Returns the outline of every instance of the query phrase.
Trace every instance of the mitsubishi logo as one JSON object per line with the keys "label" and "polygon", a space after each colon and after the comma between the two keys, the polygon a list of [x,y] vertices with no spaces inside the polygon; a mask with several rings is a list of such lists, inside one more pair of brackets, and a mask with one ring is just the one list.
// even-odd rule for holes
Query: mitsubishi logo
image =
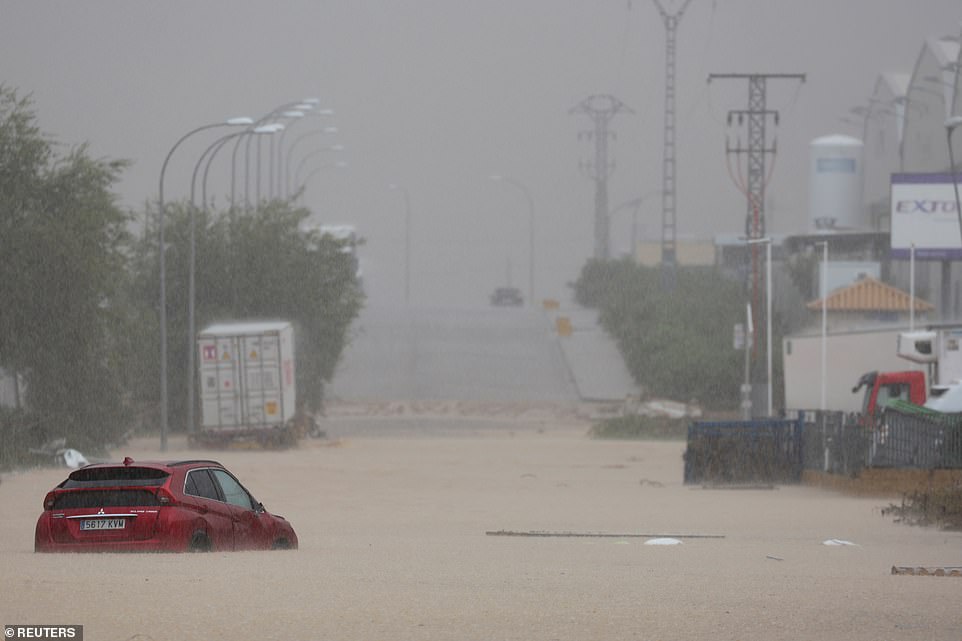
{"label": "mitsubishi logo", "polygon": [[105,513],[103,508],[101,508],[97,514],[98,515],[104,515]]}

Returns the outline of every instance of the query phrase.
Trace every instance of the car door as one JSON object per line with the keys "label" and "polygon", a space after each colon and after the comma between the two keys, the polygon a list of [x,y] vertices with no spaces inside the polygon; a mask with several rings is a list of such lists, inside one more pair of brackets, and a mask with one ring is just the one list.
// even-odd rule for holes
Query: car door
{"label": "car door", "polygon": [[264,517],[263,511],[260,506],[240,483],[230,474],[224,470],[212,469],[212,473],[221,488],[224,497],[231,510],[234,533],[235,549],[270,549],[272,542],[272,536],[270,519]]}
{"label": "car door", "polygon": [[192,501],[206,523],[208,527],[207,533],[213,548],[217,550],[230,550],[236,548],[233,523],[234,519],[230,505],[223,500],[219,493],[218,485],[211,475],[211,470],[207,468],[189,470],[185,482],[184,494]]}

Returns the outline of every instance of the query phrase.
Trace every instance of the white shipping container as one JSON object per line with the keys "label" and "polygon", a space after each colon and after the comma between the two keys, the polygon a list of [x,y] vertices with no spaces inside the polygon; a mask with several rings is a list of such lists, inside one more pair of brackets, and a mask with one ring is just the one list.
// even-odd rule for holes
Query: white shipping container
{"label": "white shipping container", "polygon": [[296,409],[294,343],[291,323],[284,321],[228,323],[211,325],[200,332],[197,340],[203,430],[256,430],[281,426],[294,417]]}

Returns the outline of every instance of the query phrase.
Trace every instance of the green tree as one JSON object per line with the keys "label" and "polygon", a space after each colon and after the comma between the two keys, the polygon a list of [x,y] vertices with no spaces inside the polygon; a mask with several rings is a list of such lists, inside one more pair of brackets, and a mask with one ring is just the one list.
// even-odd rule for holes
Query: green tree
{"label": "green tree", "polygon": [[0,364],[20,374],[25,382],[25,404],[36,427],[36,439],[65,436],[74,447],[94,447],[117,436],[125,424],[123,384],[113,367],[115,361],[114,342],[118,332],[123,332],[116,306],[117,285],[124,279],[125,259],[123,252],[127,217],[117,206],[111,189],[126,163],[91,159],[82,145],[61,156],[54,155],[54,144],[43,136],[36,124],[30,101],[19,97],[14,90],[0,87],[0,272]]}
{"label": "green tree", "polygon": [[709,407],[728,409],[737,406],[739,395],[740,353],[732,349],[730,328],[744,316],[744,294],[740,285],[724,277],[711,268],[679,267],[675,289],[669,292],[660,287],[660,269],[637,266],[627,261],[605,262],[589,261],[574,286],[576,298],[581,304],[601,309],[601,324],[615,339],[633,377],[649,394],[684,401],[695,399]]}
{"label": "green tree", "polygon": [[[363,295],[355,275],[356,267],[354,256],[341,241],[301,229],[301,224],[312,212],[283,201],[273,201],[250,211],[232,213],[195,211],[196,265],[195,323],[198,331],[211,322],[253,319],[278,319],[292,321],[296,330],[298,403],[314,412],[322,405],[324,384],[330,380],[348,338],[349,327],[363,304]],[[171,203],[166,206],[168,340],[171,425],[185,426],[187,390],[188,344],[188,298],[190,207],[185,203]],[[131,299],[141,299],[140,308],[156,307],[158,287],[156,232],[151,228],[134,254],[134,275],[131,281]],[[137,371],[136,395],[143,407],[155,402],[159,359],[156,336],[148,340],[150,349],[142,354],[142,362],[152,364]],[[156,211],[147,214],[155,227]]]}

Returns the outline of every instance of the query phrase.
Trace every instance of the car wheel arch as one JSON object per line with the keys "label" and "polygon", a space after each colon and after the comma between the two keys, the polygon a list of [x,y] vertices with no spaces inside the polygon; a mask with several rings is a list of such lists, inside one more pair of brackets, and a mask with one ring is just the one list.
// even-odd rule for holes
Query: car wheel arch
{"label": "car wheel arch", "polygon": [[294,548],[293,544],[287,537],[282,535],[275,538],[270,549],[275,550],[289,550]]}
{"label": "car wheel arch", "polygon": [[205,530],[194,530],[188,540],[188,551],[193,552],[209,552],[213,550],[213,543]]}

